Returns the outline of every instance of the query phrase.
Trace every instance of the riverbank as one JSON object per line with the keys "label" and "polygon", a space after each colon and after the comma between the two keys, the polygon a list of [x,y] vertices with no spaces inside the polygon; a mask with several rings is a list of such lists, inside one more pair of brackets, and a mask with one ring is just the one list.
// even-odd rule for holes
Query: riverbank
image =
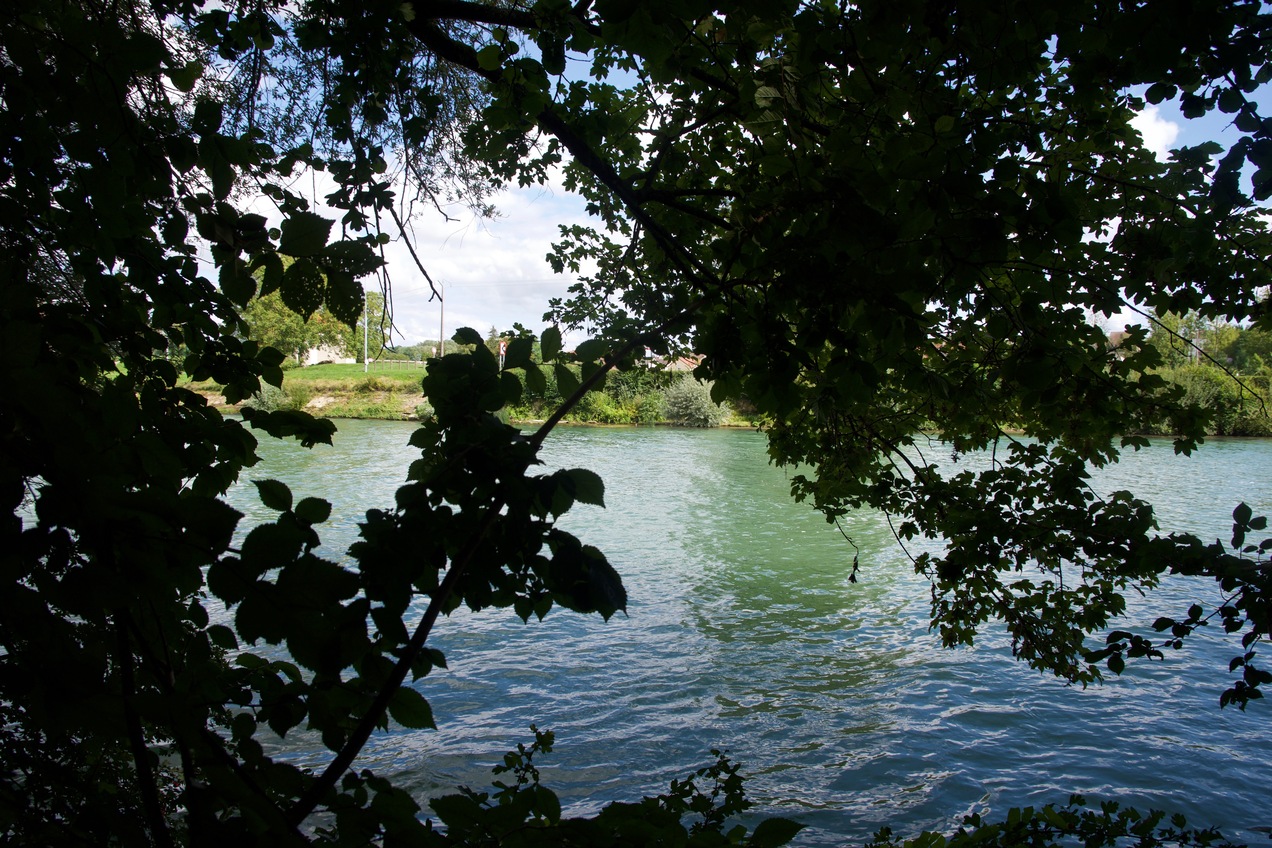
{"label": "riverbank", "polygon": [[224,411],[237,411],[241,405],[250,405],[269,411],[284,409],[303,410],[319,417],[384,420],[410,420],[419,418],[419,408],[424,401],[421,385],[423,374],[422,363],[375,363],[364,373],[362,365],[331,364],[289,369],[285,373],[282,389],[269,386],[251,400],[238,405],[227,404],[220,386],[211,382],[193,383],[188,387],[205,396],[211,404]]}
{"label": "riverbank", "polygon": [[[324,418],[384,420],[417,420],[432,413],[420,386],[424,375],[423,363],[405,362],[372,363],[366,372],[361,364],[329,364],[287,369],[281,389],[269,386],[251,400],[237,405],[227,404],[221,387],[214,382],[192,383],[187,386],[207,398],[210,404],[225,412],[235,412],[244,404],[268,411],[296,409]],[[666,425],[755,428],[757,422],[729,406],[712,404],[707,387],[687,376],[659,375],[651,371],[645,381],[651,384],[631,387],[631,380],[617,382],[620,391],[605,390],[588,395],[566,419],[564,423],[596,425]],[[510,422],[522,424],[540,424],[561,399],[556,397],[526,397],[521,404],[506,410]],[[665,378],[657,385],[651,380]]]}

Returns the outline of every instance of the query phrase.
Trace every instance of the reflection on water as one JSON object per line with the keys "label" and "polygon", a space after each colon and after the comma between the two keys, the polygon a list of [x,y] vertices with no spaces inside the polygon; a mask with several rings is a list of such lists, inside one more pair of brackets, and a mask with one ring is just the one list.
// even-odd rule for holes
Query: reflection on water
{"label": "reflection on water", "polygon": [[[361,765],[392,774],[421,797],[489,782],[489,767],[534,724],[556,730],[559,746],[544,774],[573,814],[596,811],[604,802],[663,791],[668,781],[710,761],[709,749],[720,747],[745,764],[758,814],[784,814],[808,823],[798,844],[840,844],[865,837],[886,823],[900,830],[949,827],[968,811],[999,813],[1012,805],[1064,802],[1073,791],[1184,812],[1195,824],[1222,823],[1230,836],[1268,845],[1267,837],[1244,828],[1272,825],[1272,815],[1261,814],[1272,775],[1272,742],[1264,704],[1245,714],[1216,708],[1228,647],[1199,644],[1096,689],[1072,689],[1012,662],[1005,640],[990,634],[974,650],[942,651],[927,629],[928,592],[878,514],[862,513],[842,523],[861,555],[860,583],[848,582],[854,549],[816,513],[789,500],[784,473],[767,465],[763,436],[746,432],[569,428],[553,436],[544,456],[551,466],[588,466],[606,478],[608,509],[579,506],[563,522],[572,532],[605,550],[629,587],[629,614],[609,621],[554,611],[544,622],[524,625],[509,612],[457,613],[439,627],[435,640],[452,667],[417,684],[434,705],[439,732],[389,732],[375,737]],[[1156,502],[1164,529],[1225,536],[1237,500],[1272,513],[1272,442],[1234,440],[1208,445],[1197,458],[1174,457],[1168,443],[1134,454],[1095,481],[1102,490],[1128,488]],[[332,556],[352,542],[362,509],[389,504],[410,460],[410,424],[342,421],[335,449],[269,445],[266,463],[244,476],[282,478],[300,494],[321,494],[336,507],[322,537]],[[1151,606],[1139,601],[1131,613],[1140,622],[1186,607],[1195,588],[1176,584]],[[234,491],[235,505],[260,519],[269,517],[247,484]],[[288,741],[305,761],[320,762],[316,741],[300,736]]]}

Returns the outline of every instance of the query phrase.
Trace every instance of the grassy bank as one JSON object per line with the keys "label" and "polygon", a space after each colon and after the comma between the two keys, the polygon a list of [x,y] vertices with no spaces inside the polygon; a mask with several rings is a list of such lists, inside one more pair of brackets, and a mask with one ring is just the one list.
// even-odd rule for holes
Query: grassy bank
{"label": "grassy bank", "polygon": [[[286,370],[282,389],[267,386],[250,404],[265,410],[299,409],[321,417],[399,420],[416,419],[432,410],[420,388],[425,369],[420,363],[373,363],[366,372],[361,364],[325,364]],[[603,391],[589,394],[566,419],[566,423],[619,425],[652,424],[753,427],[756,422],[728,405],[713,404],[709,397],[709,387],[686,375],[628,372],[611,380]],[[547,391],[532,396],[528,391],[520,403],[504,411],[511,421],[529,422],[541,420],[562,401],[551,376]],[[209,382],[190,385],[223,410],[236,408],[225,404],[220,385]]]}
{"label": "grassy bank", "polygon": [[[321,417],[402,420],[416,417],[418,406],[424,402],[421,386],[424,370],[419,363],[372,363],[366,372],[362,364],[328,364],[289,369],[285,373],[282,389],[267,386],[250,404],[266,410],[299,409]],[[235,408],[225,404],[218,385],[209,382],[191,385],[193,389],[207,396],[212,403],[226,409]]]}

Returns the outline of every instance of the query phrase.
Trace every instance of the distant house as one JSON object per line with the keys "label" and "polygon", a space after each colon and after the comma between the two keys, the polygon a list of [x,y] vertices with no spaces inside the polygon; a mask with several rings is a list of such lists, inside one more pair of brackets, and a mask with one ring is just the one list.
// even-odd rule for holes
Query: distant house
{"label": "distant house", "polygon": [[321,345],[309,350],[302,361],[303,365],[308,366],[323,363],[329,363],[351,364],[357,361],[355,357],[345,355],[344,351],[335,345]]}
{"label": "distant house", "polygon": [[1110,331],[1107,336],[1109,349],[1118,349],[1129,335],[1126,331]]}
{"label": "distant house", "polygon": [[695,355],[675,357],[670,359],[662,358],[659,361],[663,366],[666,371],[675,372],[690,372],[696,369],[703,359],[703,355],[695,354]]}

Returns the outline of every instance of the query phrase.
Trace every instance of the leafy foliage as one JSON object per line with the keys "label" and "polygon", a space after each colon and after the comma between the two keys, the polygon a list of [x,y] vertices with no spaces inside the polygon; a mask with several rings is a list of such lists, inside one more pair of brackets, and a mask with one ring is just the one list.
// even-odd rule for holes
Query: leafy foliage
{"label": "leafy foliage", "polygon": [[1088,809],[1084,796],[1074,795],[1068,804],[1060,807],[1049,805],[1036,809],[1031,807],[1010,810],[1002,823],[987,823],[977,814],[965,817],[962,827],[949,837],[928,833],[898,842],[886,828],[867,844],[867,848],[961,848],[965,846],[1008,846],[1027,845],[1040,847],[1080,845],[1084,848],[1112,848],[1133,839],[1136,845],[1146,848],[1207,848],[1231,848],[1216,830],[1190,828],[1180,815],[1168,817],[1161,810],[1143,814],[1131,809],[1124,809],[1114,802],[1105,802],[1098,810]]}
{"label": "leafy foliage", "polygon": [[[1165,386],[1162,350],[1134,330],[1114,354],[1084,316],[1118,312],[1126,295],[1153,312],[1268,326],[1269,232],[1260,204],[1272,195],[1272,140],[1257,103],[1272,74],[1269,14],[1259,3],[1063,4],[751,2],[421,3],[14,0],[0,25],[0,371],[7,396],[0,413],[0,646],[0,824],[7,842],[97,841],[99,821],[123,821],[114,838],[151,844],[458,844],[466,840],[781,845],[797,827],[776,819],[746,835],[721,823],[739,804],[734,767],[722,763],[652,802],[612,806],[591,821],[566,822],[530,766],[545,737],[508,764],[518,783],[435,807],[446,834],[419,820],[416,799],[355,763],[370,734],[392,723],[425,728],[434,721],[422,688],[446,659],[428,644],[439,617],[458,609],[510,608],[527,621],[558,607],[610,617],[627,606],[624,586],[602,552],[556,526],[574,503],[603,504],[602,482],[580,468],[539,474],[537,453],[553,427],[608,378],[643,355],[698,350],[714,401],[747,398],[770,427],[770,457],[794,469],[793,490],[835,520],[866,506],[897,516],[899,536],[944,542],[915,563],[933,582],[933,620],[947,643],[970,642],[987,621],[1003,621],[1021,659],[1081,683],[1159,649],[1119,630],[1094,654],[1086,642],[1125,610],[1124,598],[1173,573],[1217,579],[1228,601],[1159,623],[1179,640],[1214,615],[1244,641],[1224,703],[1249,704],[1267,681],[1252,652],[1268,632],[1265,548],[1244,543],[1264,523],[1238,507],[1232,553],[1189,536],[1158,536],[1151,506],[1127,492],[1097,497],[1086,476],[1164,420],[1184,453],[1202,441],[1208,417]],[[232,404],[282,383],[283,352],[250,338],[244,312],[258,295],[351,325],[409,202],[461,199],[481,211],[494,186],[542,182],[563,163],[566,185],[584,194],[597,226],[566,228],[549,259],[561,270],[595,269],[553,313],[597,336],[565,353],[560,328],[511,340],[503,368],[472,329],[455,336],[472,351],[432,360],[423,387],[435,412],[411,439],[419,454],[393,504],[368,508],[358,541],[339,562],[317,555],[327,504],[263,481],[259,495],[277,518],[248,528],[220,496],[255,459],[256,434],[328,442],[335,427],[296,410],[244,408],[242,421],[223,418],[177,379],[216,380]],[[1180,150],[1161,163],[1142,148],[1132,122],[1146,100],[1178,99],[1185,115],[1231,114],[1237,141]],[[552,377],[561,400],[532,435],[505,425],[495,413]],[[267,755],[261,737],[312,731],[332,756],[315,772]],[[989,468],[946,475],[924,457],[928,432],[955,451],[992,450]],[[297,176],[329,177],[335,221],[309,207]],[[1060,815],[1050,835],[1136,827],[1137,823]],[[97,793],[114,774],[128,790],[105,819]],[[274,222],[247,205],[259,193],[278,210]]]}

